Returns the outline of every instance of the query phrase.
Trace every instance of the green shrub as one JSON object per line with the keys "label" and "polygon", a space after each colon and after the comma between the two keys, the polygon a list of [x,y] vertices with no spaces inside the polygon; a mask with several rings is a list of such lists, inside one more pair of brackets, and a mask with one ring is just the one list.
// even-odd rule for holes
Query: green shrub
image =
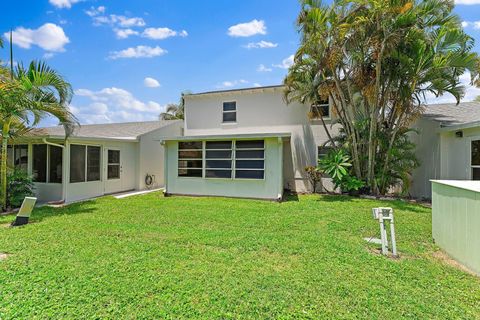
{"label": "green shrub", "polygon": [[11,208],[15,208],[20,206],[26,196],[32,196],[34,193],[34,187],[32,179],[24,170],[18,169],[14,169],[8,173],[7,178],[7,207]]}
{"label": "green shrub", "polygon": [[356,192],[365,186],[365,182],[352,175],[351,170],[352,166],[350,157],[345,150],[341,149],[336,149],[331,151],[327,154],[325,158],[319,160],[319,170],[324,173],[331,177],[336,189],[339,188],[343,192]]}

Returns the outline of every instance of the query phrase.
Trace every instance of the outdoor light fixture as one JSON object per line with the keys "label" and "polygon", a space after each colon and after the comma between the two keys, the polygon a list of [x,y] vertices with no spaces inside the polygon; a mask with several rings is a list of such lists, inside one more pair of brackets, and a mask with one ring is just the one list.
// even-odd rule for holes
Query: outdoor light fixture
{"label": "outdoor light fixture", "polygon": [[461,131],[457,131],[456,130],[455,135],[457,138],[462,138],[463,136],[463,131],[459,130]]}

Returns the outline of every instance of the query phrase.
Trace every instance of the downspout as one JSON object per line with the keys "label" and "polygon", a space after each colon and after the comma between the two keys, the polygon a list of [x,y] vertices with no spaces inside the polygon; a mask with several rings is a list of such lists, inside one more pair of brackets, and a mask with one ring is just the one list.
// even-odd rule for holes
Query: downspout
{"label": "downspout", "polygon": [[168,157],[167,152],[168,149],[166,141],[165,142],[164,140],[159,143],[163,146],[164,150],[164,196],[168,196],[168,190],[167,192],[168,182]]}
{"label": "downspout", "polygon": [[65,156],[65,145],[58,144],[47,141],[47,139],[43,137],[42,141],[44,144],[58,147],[62,148],[62,197],[61,201],[64,203],[66,199],[66,188],[67,186],[65,174],[64,174],[66,170],[65,162],[66,157]]}

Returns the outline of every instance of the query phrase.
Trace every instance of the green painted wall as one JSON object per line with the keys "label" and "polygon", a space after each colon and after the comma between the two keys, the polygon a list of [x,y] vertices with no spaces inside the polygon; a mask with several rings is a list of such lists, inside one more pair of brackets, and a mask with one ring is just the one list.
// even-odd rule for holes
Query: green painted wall
{"label": "green painted wall", "polygon": [[[443,249],[450,255],[476,273],[480,274],[480,187],[476,188],[471,188],[473,181],[456,181],[453,186],[448,182],[440,182],[432,181],[432,232],[435,243]],[[462,183],[466,185],[466,188],[459,187]]]}
{"label": "green painted wall", "polygon": [[178,141],[167,141],[165,145],[166,149],[166,183],[165,192],[172,194],[195,195],[222,196],[230,197],[253,198],[277,200],[282,196],[283,190],[283,143],[281,139],[275,138],[265,138],[265,177],[263,180],[221,179],[186,177],[178,177]]}

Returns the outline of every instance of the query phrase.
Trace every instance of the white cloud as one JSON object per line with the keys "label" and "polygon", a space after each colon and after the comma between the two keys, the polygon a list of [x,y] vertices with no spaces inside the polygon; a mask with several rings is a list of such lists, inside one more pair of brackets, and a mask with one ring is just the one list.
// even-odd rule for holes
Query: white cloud
{"label": "white cloud", "polygon": [[140,45],[136,47],[131,47],[123,50],[110,52],[109,59],[130,58],[150,58],[163,55],[167,53],[167,51],[158,46],[154,47]]}
{"label": "white cloud", "polygon": [[142,36],[143,37],[158,40],[166,39],[167,38],[177,36],[185,37],[189,35],[188,34],[187,31],[183,30],[179,32],[166,27],[163,27],[159,28],[147,28],[143,31]]}
{"label": "white cloud", "polygon": [[455,0],[455,4],[458,5],[473,5],[480,4],[480,0]]}
{"label": "white cloud", "polygon": [[294,61],[294,56],[293,54],[288,57],[282,60],[281,64],[274,64],[273,66],[278,68],[287,69],[293,65]]}
{"label": "white cloud", "polygon": [[259,34],[265,35],[266,33],[266,26],[264,21],[262,20],[257,20],[255,19],[249,22],[237,24],[232,26],[228,28],[228,35],[234,37],[247,37]]}
{"label": "white cloud", "polygon": [[[471,82],[471,77],[469,71],[460,76],[460,80],[461,84],[465,87],[465,94],[461,101],[462,102],[467,102],[475,100],[476,97],[480,96],[480,88],[471,85],[470,80]],[[447,93],[437,98],[432,94],[428,92],[426,99],[426,103],[432,104],[439,103],[454,103],[456,102],[455,98],[451,95]]]}
{"label": "white cloud", "polygon": [[263,86],[259,83],[253,83],[253,86],[256,87],[260,87]]}
{"label": "white cloud", "polygon": [[272,70],[272,68],[269,68],[262,64],[260,64],[257,69],[258,72],[271,72]]}
{"label": "white cloud", "polygon": [[462,25],[463,28],[473,27],[475,29],[479,30],[480,28],[480,20],[478,21],[462,21],[461,25]]}
{"label": "white cloud", "polygon": [[140,33],[134,30],[129,28],[125,29],[119,29],[115,28],[114,31],[118,39],[125,39],[127,38],[131,35],[137,35]]}
{"label": "white cloud", "polygon": [[93,16],[93,21],[94,25],[108,25],[117,26],[125,28],[132,27],[142,27],[146,25],[144,19],[140,17],[128,17],[121,15],[112,14],[107,16],[101,15]]}
{"label": "white cloud", "polygon": [[243,46],[248,49],[265,48],[274,48],[278,46],[278,45],[279,44],[261,40],[263,41],[253,43],[255,42],[248,43],[247,45]]}
{"label": "white cloud", "polygon": [[[33,44],[45,50],[53,52],[61,52],[65,51],[64,46],[70,42],[63,29],[58,25],[51,23],[47,23],[36,29],[30,29],[22,27],[19,27],[14,30],[12,34],[13,39],[13,43],[23,48],[29,49]],[[9,40],[9,34],[8,32],[3,35]]]}
{"label": "white cloud", "polygon": [[243,84],[247,84],[250,83],[246,80],[240,79],[241,80],[225,81],[220,84],[215,87],[217,88],[229,88],[238,86]]}
{"label": "white cloud", "polygon": [[53,57],[54,57],[55,54],[51,52],[47,52],[43,55],[43,59],[49,59]]}
{"label": "white cloud", "polygon": [[111,87],[102,89],[98,91],[93,91],[86,89],[79,89],[74,92],[80,99],[86,99],[86,104],[80,105],[77,103],[71,107],[72,112],[78,117],[81,123],[95,123],[116,122],[135,121],[156,120],[160,112],[164,110],[164,106],[162,106],[158,103],[153,101],[141,101],[136,98],[129,91],[119,88]]}
{"label": "white cloud", "polygon": [[160,83],[155,79],[150,77],[146,77],[144,80],[144,84],[146,87],[153,88],[160,87]]}
{"label": "white cloud", "polygon": [[71,8],[72,5],[81,1],[82,0],[49,0],[49,3],[54,6],[58,8]]}
{"label": "white cloud", "polygon": [[88,16],[92,17],[105,13],[106,7],[104,6],[100,6],[96,8],[95,7],[91,7],[89,10],[85,10],[85,12]]}

